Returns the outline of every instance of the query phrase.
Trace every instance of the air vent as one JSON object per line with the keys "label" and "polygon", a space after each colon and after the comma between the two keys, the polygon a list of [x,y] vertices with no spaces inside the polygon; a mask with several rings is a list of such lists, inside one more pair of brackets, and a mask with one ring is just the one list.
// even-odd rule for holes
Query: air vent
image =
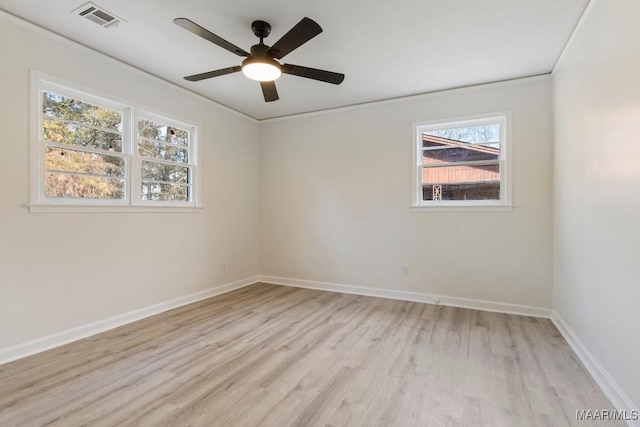
{"label": "air vent", "polygon": [[120,23],[126,21],[107,11],[103,8],[91,2],[89,2],[72,11],[72,13],[76,13],[80,16],[89,20],[103,27],[108,28],[116,26]]}

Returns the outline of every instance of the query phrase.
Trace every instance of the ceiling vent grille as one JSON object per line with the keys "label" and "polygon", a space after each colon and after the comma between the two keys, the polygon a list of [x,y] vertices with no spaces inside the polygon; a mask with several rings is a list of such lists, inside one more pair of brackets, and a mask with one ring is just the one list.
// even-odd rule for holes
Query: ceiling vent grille
{"label": "ceiling vent grille", "polygon": [[103,27],[108,28],[114,27],[121,23],[126,21],[107,11],[103,8],[91,2],[89,2],[72,11],[72,13],[76,13],[80,16],[89,20]]}

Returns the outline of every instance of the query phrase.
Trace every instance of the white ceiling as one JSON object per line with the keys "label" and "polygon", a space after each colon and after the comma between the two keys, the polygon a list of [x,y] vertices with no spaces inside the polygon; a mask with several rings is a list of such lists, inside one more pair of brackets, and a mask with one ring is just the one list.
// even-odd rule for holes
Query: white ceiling
{"label": "white ceiling", "polygon": [[[430,92],[464,86],[550,73],[589,0],[344,0],[311,1],[307,0],[188,0],[94,0],[96,4],[128,21],[114,28],[103,28],[70,12],[83,4],[86,0],[0,0],[0,8],[50,30],[257,119],[263,119]],[[261,19],[272,24],[272,33],[264,42],[271,45],[301,19],[306,16],[318,22],[324,32],[287,56],[284,62],[345,73],[346,79],[338,86],[284,74],[277,82],[280,101],[264,103],[259,84],[237,73],[193,83],[183,80],[183,76],[236,65],[243,59],[173,24],[175,17],[189,18],[212,32],[246,50],[258,41],[249,28],[252,20]]]}

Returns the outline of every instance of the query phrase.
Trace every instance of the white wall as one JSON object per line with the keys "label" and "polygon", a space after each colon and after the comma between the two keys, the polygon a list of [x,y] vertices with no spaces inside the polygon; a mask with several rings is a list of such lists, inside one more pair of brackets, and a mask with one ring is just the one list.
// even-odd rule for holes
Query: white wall
{"label": "white wall", "polygon": [[[548,77],[452,91],[395,102],[261,123],[261,168],[260,172],[261,222],[261,273],[266,275],[392,290],[398,290],[511,303],[550,308],[552,297],[552,195],[552,118],[551,82]],[[506,213],[490,212],[435,213],[411,212],[411,151],[413,140],[412,122],[459,117],[512,110],[514,210]],[[409,277],[402,276],[403,266],[410,266]]]}
{"label": "white wall", "polygon": [[555,182],[554,309],[575,333],[578,338],[604,367],[636,406],[640,408],[640,339],[638,333],[640,322],[640,168],[640,29],[637,22],[640,15],[640,3],[636,0],[593,0],[590,11],[554,74],[555,146]]}
{"label": "white wall", "polygon": [[[259,153],[257,124],[175,87],[165,84],[81,47],[0,14],[0,118],[2,125],[0,166],[0,349],[140,308],[256,275],[259,267],[258,177]],[[199,213],[169,213],[28,214],[25,205],[28,201],[29,68],[34,69],[180,117],[203,124],[200,141],[203,211]],[[227,269],[223,272],[220,264],[227,261]]]}

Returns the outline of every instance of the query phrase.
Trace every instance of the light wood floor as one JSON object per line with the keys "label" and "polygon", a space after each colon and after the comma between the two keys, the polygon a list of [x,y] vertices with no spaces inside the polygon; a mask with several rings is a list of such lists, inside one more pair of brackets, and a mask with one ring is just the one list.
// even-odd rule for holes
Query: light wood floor
{"label": "light wood floor", "polygon": [[[262,284],[258,284],[153,317],[31,357],[0,366],[0,426],[8,426],[242,426],[540,426],[595,425],[585,421],[576,421],[576,409],[614,409],[549,320]],[[606,426],[625,425],[607,421]]]}

